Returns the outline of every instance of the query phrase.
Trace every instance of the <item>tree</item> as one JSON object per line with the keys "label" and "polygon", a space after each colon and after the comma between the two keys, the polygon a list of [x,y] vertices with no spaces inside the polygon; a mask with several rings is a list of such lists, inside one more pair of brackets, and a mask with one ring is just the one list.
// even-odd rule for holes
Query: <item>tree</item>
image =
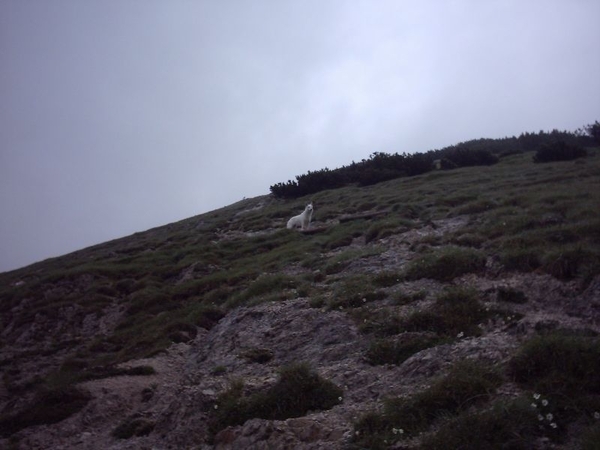
{"label": "tree", "polygon": [[595,123],[586,126],[585,129],[589,135],[589,136],[593,138],[595,142],[600,144],[600,123],[596,120]]}
{"label": "tree", "polygon": [[586,150],[579,146],[575,145],[571,145],[562,140],[558,140],[554,142],[542,144],[538,149],[533,158],[534,162],[539,163],[555,161],[567,161],[586,156],[587,154]]}

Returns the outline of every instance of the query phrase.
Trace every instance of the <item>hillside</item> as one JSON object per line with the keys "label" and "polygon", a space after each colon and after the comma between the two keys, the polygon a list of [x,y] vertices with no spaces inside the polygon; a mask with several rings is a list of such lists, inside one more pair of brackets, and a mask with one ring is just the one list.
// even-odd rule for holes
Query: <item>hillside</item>
{"label": "hillside", "polygon": [[[588,156],[573,161],[534,163],[531,152],[503,155],[495,165],[435,171],[363,187],[349,186],[288,200],[267,196],[248,199],[218,210],[0,275],[0,448],[126,449],[155,448],[241,449],[286,448],[316,449],[403,448],[497,448],[509,442],[509,448],[594,449],[600,437],[600,148],[588,148]],[[312,200],[315,206],[311,233],[285,229],[286,222]]]}

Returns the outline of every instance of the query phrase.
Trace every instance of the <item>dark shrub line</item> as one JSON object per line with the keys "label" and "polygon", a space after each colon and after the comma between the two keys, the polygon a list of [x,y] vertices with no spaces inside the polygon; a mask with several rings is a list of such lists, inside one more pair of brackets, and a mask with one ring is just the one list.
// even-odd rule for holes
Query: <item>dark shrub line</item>
{"label": "dark shrub line", "polygon": [[[598,127],[596,123],[574,133],[565,131],[552,130],[551,132],[523,133],[518,137],[495,139],[476,139],[428,152],[407,154],[375,152],[368,159],[332,170],[327,168],[296,176],[296,181],[289,180],[285,183],[281,182],[271,186],[270,191],[277,198],[296,198],[328,189],[333,189],[354,184],[366,186],[397,178],[423,174],[437,168],[446,170],[469,166],[492,165],[498,162],[499,157],[539,149],[542,153],[536,156],[541,163],[546,157],[554,158],[559,154],[560,160],[573,159],[572,154],[581,155],[580,146],[593,145]],[[544,146],[552,147],[557,145],[569,148],[558,150],[543,150]]]}

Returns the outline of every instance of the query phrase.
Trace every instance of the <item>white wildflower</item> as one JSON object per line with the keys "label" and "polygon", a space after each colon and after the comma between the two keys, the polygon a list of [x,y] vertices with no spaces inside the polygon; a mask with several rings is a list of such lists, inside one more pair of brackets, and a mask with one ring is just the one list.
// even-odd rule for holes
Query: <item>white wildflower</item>
{"label": "white wildflower", "polygon": [[538,393],[534,393],[533,397],[534,397],[535,400],[538,400],[539,399],[541,395]]}
{"label": "white wildflower", "polygon": [[552,421],[553,419],[553,414],[549,413],[546,416],[546,418],[548,421]]}
{"label": "white wildflower", "polygon": [[531,407],[534,409],[537,408],[537,404],[535,403],[531,403]]}
{"label": "white wildflower", "polygon": [[600,412],[595,412],[594,414],[594,418],[597,420],[600,420]]}
{"label": "white wildflower", "polygon": [[538,416],[538,420],[541,421],[545,420],[544,419],[544,418],[540,413]]}
{"label": "white wildflower", "polygon": [[555,429],[557,428],[557,424],[553,422],[550,424],[551,427]]}
{"label": "white wildflower", "polygon": [[542,400],[542,404],[544,407],[549,405],[547,404],[549,403],[548,400],[544,399]]}

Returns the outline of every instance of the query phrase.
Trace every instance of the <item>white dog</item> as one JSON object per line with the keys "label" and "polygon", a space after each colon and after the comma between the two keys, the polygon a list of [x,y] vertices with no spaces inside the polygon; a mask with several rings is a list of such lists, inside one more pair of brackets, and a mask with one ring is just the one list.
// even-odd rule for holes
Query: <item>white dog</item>
{"label": "white dog", "polygon": [[307,230],[309,227],[313,212],[313,206],[311,201],[306,207],[304,211],[299,215],[293,217],[288,221],[287,226],[288,229],[299,227],[303,230]]}

